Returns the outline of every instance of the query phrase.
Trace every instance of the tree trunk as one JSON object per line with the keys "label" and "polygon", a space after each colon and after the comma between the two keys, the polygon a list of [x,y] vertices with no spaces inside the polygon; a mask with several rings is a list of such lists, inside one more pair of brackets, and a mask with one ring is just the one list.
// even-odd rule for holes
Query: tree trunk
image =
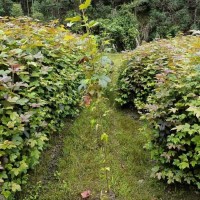
{"label": "tree trunk", "polygon": [[29,16],[30,16],[31,6],[32,6],[32,2],[31,2],[28,0],[20,0],[21,5],[24,15]]}

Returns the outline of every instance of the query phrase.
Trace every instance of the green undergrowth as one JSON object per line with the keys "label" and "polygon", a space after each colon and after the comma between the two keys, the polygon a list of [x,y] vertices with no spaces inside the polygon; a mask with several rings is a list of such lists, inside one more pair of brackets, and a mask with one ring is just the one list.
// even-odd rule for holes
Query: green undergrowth
{"label": "green undergrowth", "polygon": [[[93,102],[91,106],[84,109],[78,118],[74,120],[67,120],[65,127],[61,133],[50,138],[49,148],[44,153],[42,157],[41,163],[30,175],[30,179],[29,183],[15,199],[22,200],[77,200],[81,199],[80,193],[89,189],[92,194],[88,199],[93,200],[99,200],[101,192],[106,190],[106,181],[101,169],[105,166],[102,160],[102,147],[101,134],[105,132],[108,136],[106,165],[110,168],[108,175],[108,180],[110,188],[109,199],[114,200],[198,200],[199,196],[198,192],[191,190],[178,187],[169,188],[166,184],[150,178],[151,169],[154,164],[150,159],[150,153],[143,148],[147,140],[148,132],[144,135],[141,130],[146,125],[138,120],[137,115],[125,109],[121,110],[115,107],[111,97],[114,95],[114,89],[108,92],[109,99],[102,99],[95,103]],[[113,81],[112,86],[114,86],[117,74],[117,70],[118,63],[122,61],[122,56],[118,54],[110,56],[117,64],[113,65],[115,69],[112,75]],[[98,125],[98,129],[95,129],[94,122]]]}

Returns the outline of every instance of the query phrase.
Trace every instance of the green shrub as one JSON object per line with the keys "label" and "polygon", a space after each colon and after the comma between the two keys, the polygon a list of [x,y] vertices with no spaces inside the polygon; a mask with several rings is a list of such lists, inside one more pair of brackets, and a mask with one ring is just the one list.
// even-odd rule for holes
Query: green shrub
{"label": "green shrub", "polygon": [[185,37],[181,36],[171,40],[163,40],[151,43],[139,48],[136,52],[130,55],[132,58],[123,72],[119,81],[120,97],[118,100],[122,103],[126,103],[130,101],[134,102],[137,108],[142,110],[142,118],[148,120],[153,126],[155,131],[150,135],[151,140],[146,146],[151,152],[152,157],[156,162],[155,166],[152,171],[152,175],[157,178],[167,180],[168,184],[177,182],[196,185],[200,189],[200,99],[200,58],[199,54],[200,50],[200,38],[191,36]]}
{"label": "green shrub", "polygon": [[44,17],[42,13],[36,11],[32,14],[32,18],[40,20],[44,20]]}
{"label": "green shrub", "polygon": [[169,72],[165,70],[160,74],[157,75],[157,82],[155,92],[155,94],[149,96],[145,108],[147,113],[143,116],[155,127],[156,131],[152,136],[152,141],[146,146],[151,150],[152,158],[156,160],[157,164],[153,169],[153,176],[161,179],[166,179],[168,183],[181,182],[179,183],[196,184],[200,190],[200,110],[200,70],[199,66],[200,60],[198,55],[190,54],[188,58],[191,59],[191,56],[197,60],[186,63],[177,66],[177,69],[172,70]]}
{"label": "green shrub", "polygon": [[14,3],[12,6],[11,12],[11,16],[12,16],[16,17],[23,16],[23,12],[20,4],[18,3]]}
{"label": "green shrub", "polygon": [[[127,55],[129,57],[125,61],[122,67],[118,81],[118,88],[120,95],[117,101],[122,105],[132,102],[137,105],[137,107],[146,102],[147,97],[151,93],[155,86],[155,75],[163,68],[167,68],[170,61],[169,57],[176,54],[171,49],[168,53],[167,48],[173,48],[173,46],[169,47],[170,43],[168,40],[160,40],[160,41],[148,43],[138,47],[135,51],[131,52]],[[174,49],[178,54],[179,49]]]}
{"label": "green shrub", "polygon": [[7,199],[12,199],[13,193],[21,189],[20,185],[26,182],[26,176],[27,170],[34,167],[38,162],[39,158],[49,134],[58,132],[62,126],[63,119],[67,116],[75,116],[78,114],[81,95],[78,89],[83,76],[80,60],[87,54],[87,39],[83,40],[61,27],[56,27],[54,22],[45,26],[36,22],[32,21],[28,18],[21,18],[9,20],[3,17],[0,21],[0,120],[0,176],[1,192]]}
{"label": "green shrub", "polygon": [[139,34],[138,29],[138,23],[136,18],[132,11],[131,7],[128,5],[124,5],[118,10],[117,10],[108,16],[108,19],[99,19],[100,24],[99,28],[100,30],[100,34],[101,38],[104,34],[106,32],[109,37],[111,44],[113,44],[117,50],[118,51],[134,49],[137,45],[137,38]]}

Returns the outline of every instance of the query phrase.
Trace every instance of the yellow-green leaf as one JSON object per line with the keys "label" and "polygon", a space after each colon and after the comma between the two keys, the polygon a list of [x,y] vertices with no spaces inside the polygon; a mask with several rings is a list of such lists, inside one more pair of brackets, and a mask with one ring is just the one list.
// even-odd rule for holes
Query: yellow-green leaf
{"label": "yellow-green leaf", "polygon": [[72,35],[66,35],[64,38],[65,41],[68,41],[74,39],[74,36]]}
{"label": "yellow-green leaf", "polygon": [[81,21],[81,17],[80,16],[76,16],[71,18],[66,18],[65,21],[76,22]]}
{"label": "yellow-green leaf", "polygon": [[83,10],[88,8],[91,4],[91,0],[86,0],[85,3],[81,4],[79,7],[80,10]]}
{"label": "yellow-green leaf", "polygon": [[108,135],[105,133],[104,132],[101,136],[101,140],[107,143],[108,141]]}
{"label": "yellow-green leaf", "polygon": [[21,191],[21,186],[20,185],[15,183],[16,182],[12,182],[12,187],[11,188],[13,192],[20,191]]}

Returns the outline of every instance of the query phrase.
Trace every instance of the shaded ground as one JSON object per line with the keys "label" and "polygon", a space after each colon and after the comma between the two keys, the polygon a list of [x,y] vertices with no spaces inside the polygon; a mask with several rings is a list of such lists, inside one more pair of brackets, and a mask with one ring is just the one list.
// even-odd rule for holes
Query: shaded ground
{"label": "shaded ground", "polygon": [[[48,150],[44,153],[39,166],[31,173],[29,184],[23,190],[16,199],[23,200],[29,200],[33,199],[44,200],[81,200],[80,193],[86,190],[91,190],[92,196],[88,199],[95,200],[101,199],[120,200],[199,200],[200,196],[198,192],[194,190],[185,189],[178,187],[169,187],[165,184],[150,178],[151,169],[153,165],[149,152],[145,151],[143,147],[147,140],[146,136],[149,130],[145,134],[141,131],[145,125],[137,119],[137,115],[132,112],[125,110],[117,109],[113,102],[113,98],[114,92],[108,92],[109,99],[102,99],[98,102],[94,103],[91,107],[84,110],[76,120],[67,121],[66,126],[62,133],[54,136],[51,140]],[[112,87],[116,83],[117,67],[121,61],[122,55],[116,54],[111,56],[115,63],[115,71],[112,76],[114,81]],[[100,139],[102,133],[108,134],[108,143],[105,147]],[[107,190],[107,180],[110,188],[110,194],[106,197],[100,194]],[[109,166],[108,178],[106,181],[105,173],[101,169]],[[107,156],[106,161],[104,152],[105,148],[107,149]]]}

